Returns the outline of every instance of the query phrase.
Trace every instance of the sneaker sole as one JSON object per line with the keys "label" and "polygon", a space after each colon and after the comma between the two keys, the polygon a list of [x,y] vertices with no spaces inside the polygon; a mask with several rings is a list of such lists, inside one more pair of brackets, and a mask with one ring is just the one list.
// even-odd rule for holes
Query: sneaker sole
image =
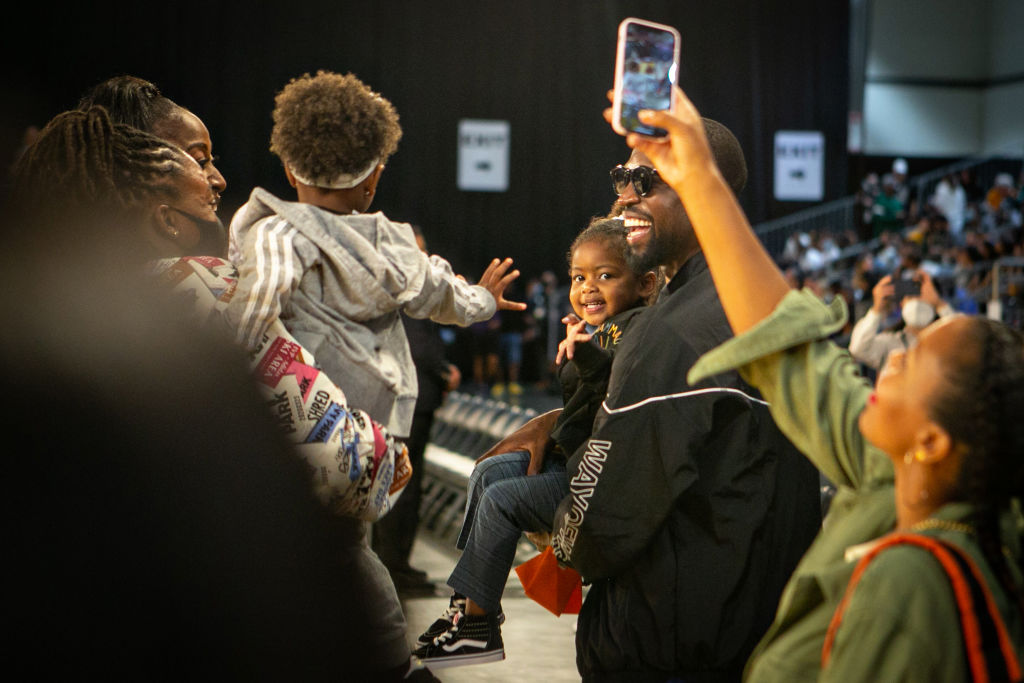
{"label": "sneaker sole", "polygon": [[504,660],[505,656],[503,648],[501,649],[472,654],[454,655],[446,657],[442,657],[420,658],[420,660],[427,668],[431,670],[485,663]]}

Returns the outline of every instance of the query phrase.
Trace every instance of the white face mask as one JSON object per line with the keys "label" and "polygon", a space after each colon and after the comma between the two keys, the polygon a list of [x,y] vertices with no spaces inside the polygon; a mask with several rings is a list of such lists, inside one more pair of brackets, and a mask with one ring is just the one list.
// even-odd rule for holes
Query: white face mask
{"label": "white face mask", "polygon": [[923,328],[935,319],[935,309],[929,304],[920,299],[911,299],[904,304],[901,311],[902,318],[907,326],[919,329]]}

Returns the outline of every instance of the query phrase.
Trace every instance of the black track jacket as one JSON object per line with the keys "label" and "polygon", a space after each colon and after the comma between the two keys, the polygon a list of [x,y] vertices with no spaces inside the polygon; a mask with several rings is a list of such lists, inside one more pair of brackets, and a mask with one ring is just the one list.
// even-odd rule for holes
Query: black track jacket
{"label": "black track jacket", "polygon": [[634,318],[615,355],[607,398],[595,421],[592,435],[568,461],[571,491],[554,516],[553,549],[592,583],[577,623],[577,665],[585,681],[665,681],[674,675],[689,681],[738,680],[748,654],[771,623],[783,586],[821,525],[818,471],[780,434],[759,394],[732,372],[690,387],[685,374],[698,357],[732,335],[702,253],[696,254],[678,271],[656,304]]}

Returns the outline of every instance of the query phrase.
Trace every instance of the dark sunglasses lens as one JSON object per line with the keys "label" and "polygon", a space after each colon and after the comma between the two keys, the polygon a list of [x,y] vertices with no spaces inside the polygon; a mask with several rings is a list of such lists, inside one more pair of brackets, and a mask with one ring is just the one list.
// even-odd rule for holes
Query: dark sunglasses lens
{"label": "dark sunglasses lens", "polygon": [[638,196],[643,197],[649,193],[652,187],[655,170],[649,167],[641,166],[633,168],[619,166],[609,171],[615,192],[619,195],[623,194],[631,182],[634,190]]}
{"label": "dark sunglasses lens", "polygon": [[614,168],[610,171],[610,175],[612,182],[614,191],[620,196],[625,190],[630,181],[630,170],[620,166]]}
{"label": "dark sunglasses lens", "polygon": [[632,170],[632,179],[634,188],[639,196],[643,197],[651,190],[652,184],[652,170],[646,167],[637,167]]}

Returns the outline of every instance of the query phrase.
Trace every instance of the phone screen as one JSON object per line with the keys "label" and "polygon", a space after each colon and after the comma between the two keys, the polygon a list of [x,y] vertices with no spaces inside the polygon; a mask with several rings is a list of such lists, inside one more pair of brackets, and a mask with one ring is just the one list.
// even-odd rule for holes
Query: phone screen
{"label": "phone screen", "polygon": [[894,293],[893,297],[897,302],[901,301],[904,297],[911,296],[920,296],[920,282],[910,279],[899,279],[894,282]]}
{"label": "phone screen", "polygon": [[619,110],[618,119],[620,132],[631,131],[654,137],[666,136],[666,130],[643,125],[636,116],[641,109],[671,109],[672,87],[676,80],[678,48],[677,43],[677,33],[672,29],[626,19],[621,30],[617,66],[619,70],[617,77]]}

